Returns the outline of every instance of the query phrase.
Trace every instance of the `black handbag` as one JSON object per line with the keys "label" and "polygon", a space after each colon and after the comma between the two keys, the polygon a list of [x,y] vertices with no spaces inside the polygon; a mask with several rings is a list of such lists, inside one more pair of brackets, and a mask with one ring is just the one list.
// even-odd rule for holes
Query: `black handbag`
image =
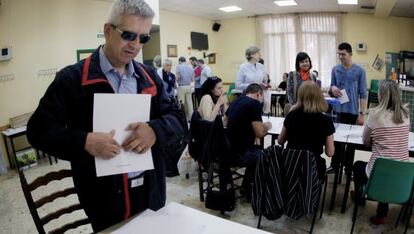
{"label": "black handbag", "polygon": [[235,208],[235,194],[234,189],[230,189],[225,191],[215,191],[210,188],[207,191],[205,203],[205,207],[209,209],[221,211],[233,211]]}
{"label": "black handbag", "polygon": [[233,211],[235,208],[235,192],[233,187],[229,189],[221,190],[222,191],[213,190],[212,185],[213,181],[212,180],[214,172],[214,166],[210,165],[208,176],[207,195],[206,193],[205,207],[209,209],[221,211]]}

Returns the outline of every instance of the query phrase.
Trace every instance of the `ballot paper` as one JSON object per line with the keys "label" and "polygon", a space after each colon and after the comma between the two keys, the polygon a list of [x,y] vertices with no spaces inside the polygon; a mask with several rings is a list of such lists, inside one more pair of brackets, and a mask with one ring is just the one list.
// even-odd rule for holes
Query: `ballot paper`
{"label": "ballot paper", "polygon": [[343,104],[349,102],[349,98],[345,89],[342,89],[341,91],[342,95],[343,96],[339,97],[339,100],[341,104]]}
{"label": "ballot paper", "polygon": [[[131,130],[126,130],[129,124],[137,122],[147,122],[149,119],[150,111],[151,95],[147,94],[95,94],[94,97],[93,124],[93,132],[103,132],[108,133],[113,129],[116,131],[114,139],[121,145],[127,137],[131,134]],[[108,160],[95,157],[96,173],[98,177],[103,176],[127,173],[131,172],[148,170],[154,168],[152,158],[151,150],[149,150],[145,153],[141,154],[125,151],[122,149],[120,154],[113,158]]]}

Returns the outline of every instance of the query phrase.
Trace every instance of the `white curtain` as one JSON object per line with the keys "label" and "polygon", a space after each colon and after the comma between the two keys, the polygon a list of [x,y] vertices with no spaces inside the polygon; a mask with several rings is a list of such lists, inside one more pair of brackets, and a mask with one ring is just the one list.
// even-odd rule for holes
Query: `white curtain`
{"label": "white curtain", "polygon": [[282,73],[295,70],[295,61],[297,53],[301,51],[308,53],[312,61],[313,70],[317,70],[323,87],[329,86],[332,67],[337,64],[336,48],[340,41],[340,14],[334,13],[308,13],[304,14],[293,14],[266,16],[259,17],[258,24],[258,38],[260,43],[261,53],[264,60],[273,84],[277,85],[282,79]]}

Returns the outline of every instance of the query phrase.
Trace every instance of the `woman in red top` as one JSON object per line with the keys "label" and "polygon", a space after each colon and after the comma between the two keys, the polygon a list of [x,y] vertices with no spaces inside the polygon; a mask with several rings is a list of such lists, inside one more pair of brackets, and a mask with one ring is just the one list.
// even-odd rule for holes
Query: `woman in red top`
{"label": "woman in red top", "polygon": [[311,60],[308,54],[304,52],[299,52],[297,55],[296,59],[295,66],[296,71],[291,71],[289,74],[287,81],[287,94],[288,102],[292,105],[296,104],[297,96],[298,91],[301,84],[305,81],[311,80],[315,82],[316,82],[317,77],[315,73],[311,72],[312,64]]}

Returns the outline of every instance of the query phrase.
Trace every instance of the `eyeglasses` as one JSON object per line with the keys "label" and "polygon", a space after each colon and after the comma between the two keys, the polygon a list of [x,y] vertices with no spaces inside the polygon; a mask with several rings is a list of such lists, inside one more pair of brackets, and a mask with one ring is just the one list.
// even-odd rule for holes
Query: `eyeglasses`
{"label": "eyeglasses", "polygon": [[348,54],[346,53],[337,53],[339,57],[340,56],[346,56]]}
{"label": "eyeglasses", "polygon": [[[121,38],[127,41],[134,41],[138,36],[138,34],[133,32],[128,31],[124,31],[120,30],[117,26],[111,24],[111,25],[115,30],[121,34]],[[147,34],[140,34],[139,36],[139,40],[141,44],[145,44],[146,43],[151,39],[151,35]]]}

